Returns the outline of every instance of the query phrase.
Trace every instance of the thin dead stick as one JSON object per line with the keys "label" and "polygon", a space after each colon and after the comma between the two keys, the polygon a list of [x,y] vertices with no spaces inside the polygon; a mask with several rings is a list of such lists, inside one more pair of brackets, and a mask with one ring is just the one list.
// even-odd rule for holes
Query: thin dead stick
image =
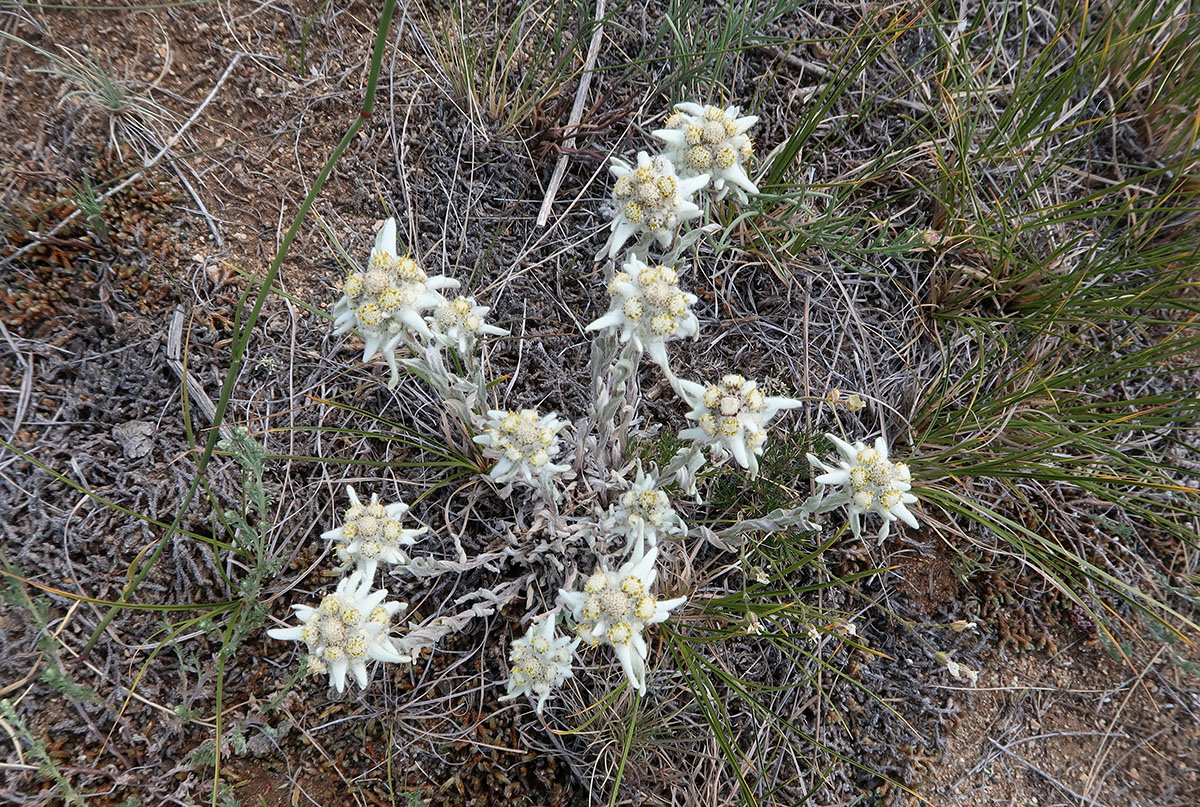
{"label": "thin dead stick", "polygon": [[[216,422],[216,406],[197,379],[187,370],[183,357],[183,341],[184,311],[179,307],[173,311],[168,330],[167,357],[167,364],[187,387],[190,400],[197,406],[210,423]],[[232,440],[232,435],[228,427],[222,423],[220,430],[223,437]]]}
{"label": "thin dead stick", "polygon": [[[156,165],[182,137],[213,99],[240,60],[242,54],[236,54],[210,92],[188,119],[157,153],[138,170],[114,187],[97,197],[97,203],[100,204],[129,186],[148,170]],[[45,234],[30,233],[35,239],[0,262],[0,266],[6,266],[30,251],[49,238],[54,236],[82,212],[82,208],[78,207]]]}
{"label": "thin dead stick", "polygon": [[[597,26],[591,38],[584,67],[567,125],[567,130],[573,133],[580,124],[592,76],[592,72],[596,61],[603,32],[603,20],[605,13],[605,0],[597,0],[595,20]],[[570,151],[575,148],[576,138],[572,133],[562,144],[562,150],[547,188],[546,194],[536,222],[538,227],[546,226],[551,212],[551,208],[564,178]]]}

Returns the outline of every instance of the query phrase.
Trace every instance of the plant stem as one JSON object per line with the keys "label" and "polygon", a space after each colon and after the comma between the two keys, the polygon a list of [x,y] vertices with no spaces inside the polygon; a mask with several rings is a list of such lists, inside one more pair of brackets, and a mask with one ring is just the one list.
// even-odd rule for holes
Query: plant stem
{"label": "plant stem", "polygon": [[[229,404],[251,334],[290,247],[317,196],[343,154],[372,113],[385,44],[397,0],[384,0],[382,12],[371,59],[365,97],[360,112],[326,162],[292,221],[263,281],[250,313],[232,348],[230,366],[224,381],[204,450],[197,462],[196,472],[177,514],[150,556],[122,592],[117,602],[122,604],[129,598],[151,570],[172,536],[176,532],[206,473],[220,435],[220,427]],[[120,604],[111,606],[91,635],[82,652],[84,657],[91,651],[118,611]]]}

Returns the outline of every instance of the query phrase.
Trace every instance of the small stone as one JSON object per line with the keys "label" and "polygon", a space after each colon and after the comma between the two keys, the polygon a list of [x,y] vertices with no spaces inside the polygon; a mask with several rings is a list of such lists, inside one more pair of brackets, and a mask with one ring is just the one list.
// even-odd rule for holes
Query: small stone
{"label": "small stone", "polygon": [[153,435],[156,427],[150,422],[138,420],[131,420],[114,427],[112,431],[115,439],[120,444],[125,457],[131,459],[135,459],[143,457],[150,453],[153,447]]}

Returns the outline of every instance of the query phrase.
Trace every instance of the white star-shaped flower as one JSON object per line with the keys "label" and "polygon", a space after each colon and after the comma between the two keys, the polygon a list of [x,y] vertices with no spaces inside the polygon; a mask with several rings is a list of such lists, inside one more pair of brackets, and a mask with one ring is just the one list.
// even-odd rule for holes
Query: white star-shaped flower
{"label": "white star-shaped flower", "polygon": [[629,255],[621,271],[616,273],[608,285],[612,306],[607,313],[587,326],[588,331],[609,328],[618,328],[621,343],[632,341],[635,347],[648,353],[652,359],[668,372],[668,359],[665,343],[688,336],[694,338],[698,335],[699,323],[690,306],[698,300],[695,296],[681,291],[678,284],[678,275],[673,267],[662,265],[651,267],[634,255]]}
{"label": "white star-shaped flower", "polygon": [[558,433],[567,424],[551,413],[541,417],[532,408],[518,411],[491,410],[481,424],[481,433],[474,437],[474,441],[482,446],[486,457],[498,460],[489,473],[497,483],[503,484],[518,478],[531,485],[539,484],[546,486],[554,475],[570,470],[568,465],[555,464],[550,461],[559,451]]}
{"label": "white star-shaped flower", "polygon": [[620,496],[616,504],[609,509],[605,522],[627,539],[624,552],[632,552],[634,558],[640,558],[645,549],[657,548],[658,538],[674,532],[686,532],[686,527],[672,506],[668,495],[658,488],[658,479],[653,475],[647,475],[639,464],[634,484]]}
{"label": "white star-shaped flower", "polygon": [[402,502],[382,505],[377,494],[373,494],[369,504],[363,505],[352,486],[346,486],[351,505],[344,513],[344,524],[340,527],[323,533],[321,538],[334,542],[334,550],[343,568],[354,565],[366,575],[368,579],[373,579],[378,563],[399,564],[410,562],[404,548],[413,545],[417,537],[427,532],[428,528],[406,529],[400,525],[400,520],[408,511],[408,506]]}
{"label": "white star-shaped flower", "polygon": [[637,153],[637,168],[614,156],[609,170],[616,178],[612,193],[617,209],[611,225],[613,231],[608,244],[608,257],[613,258],[628,239],[636,234],[640,246],[644,246],[655,240],[664,248],[668,248],[683,223],[701,215],[700,209],[691,199],[693,194],[708,183],[708,174],[681,180],[670,158],[664,155],[650,156],[644,151]]}
{"label": "white star-shaped flower", "polygon": [[347,672],[351,673],[360,686],[365,688],[369,680],[367,662],[371,660],[396,663],[408,662],[412,659],[397,652],[388,635],[392,617],[407,607],[403,602],[385,601],[389,593],[384,589],[371,591],[371,579],[360,570],[340,581],[334,593],[326,596],[316,608],[305,605],[292,605],[301,626],[268,630],[268,635],[279,640],[305,642],[308,653],[308,673],[313,674],[329,674],[331,683],[338,692],[343,692]]}
{"label": "white star-shaped flower", "polygon": [[579,592],[559,591],[560,600],[577,621],[577,634],[591,646],[610,645],[616,654],[629,681],[643,695],[647,690],[645,662],[649,653],[643,633],[647,626],[665,621],[672,610],[686,602],[686,597],[658,601],[649,591],[657,576],[655,565],[659,550],[653,548],[639,559],[629,561],[614,572],[599,568],[586,581],[584,590]]}
{"label": "white star-shaped flower", "polygon": [[680,432],[679,437],[710,449],[717,456],[732,455],[737,463],[755,476],[759,472],[757,457],[762,454],[767,436],[765,426],[779,411],[800,406],[800,402],[793,399],[763,396],[755,381],[747,381],[742,375],[730,374],[724,376],[720,383],[706,386],[687,380],[677,380],[677,390],[692,410],[686,414],[689,419],[697,421],[697,426]]}
{"label": "white star-shaped flower", "polygon": [[512,642],[510,649],[510,676],[507,683],[507,694],[498,699],[502,701],[510,700],[523,694],[537,697],[535,711],[540,714],[552,690],[562,685],[565,680],[572,676],[571,661],[575,650],[582,639],[555,635],[555,614],[550,614],[538,624],[531,626],[523,637]]}
{"label": "white star-shaped flower", "polygon": [[866,513],[874,513],[885,519],[878,537],[881,542],[888,536],[892,522],[898,519],[915,529],[919,526],[915,516],[906,506],[918,502],[917,497],[909,492],[911,487],[911,473],[906,463],[889,461],[887,444],[882,436],[876,439],[872,448],[860,441],[852,445],[831,434],[825,437],[833,443],[841,457],[836,467],[832,467],[811,454],[807,455],[810,463],[826,472],[815,479],[819,486],[841,487],[840,491],[827,497],[819,490],[820,503],[815,512],[826,512],[843,505],[848,507],[850,526],[855,537],[861,537],[860,516]]}
{"label": "white star-shaped flower", "polygon": [[506,336],[508,331],[489,324],[485,319],[490,307],[477,305],[473,297],[459,295],[452,301],[444,300],[429,319],[429,324],[435,341],[444,347],[454,347],[462,354],[466,354],[480,335]]}
{"label": "white star-shaped flower", "polygon": [[731,106],[724,109],[690,103],[675,104],[673,115],[668,116],[663,129],[652,131],[652,135],[664,143],[681,177],[687,178],[707,174],[716,199],[722,199],[731,188],[742,203],[747,201],[746,193],[757,194],[758,189],[745,170],[745,164],[754,152],[752,139],[745,132],[759,120],[757,116],[739,116],[739,107]]}
{"label": "white star-shaped flower", "polygon": [[343,295],[333,307],[335,336],[357,328],[364,338],[364,363],[378,354],[383,356],[391,372],[389,387],[397,386],[399,378],[395,353],[406,329],[426,339],[432,337],[422,314],[446,301],[439,290],[459,287],[459,281],[443,276],[428,277],[412,257],[397,257],[396,220],[389,217],[380,228],[365,272],[353,272],[343,282]]}

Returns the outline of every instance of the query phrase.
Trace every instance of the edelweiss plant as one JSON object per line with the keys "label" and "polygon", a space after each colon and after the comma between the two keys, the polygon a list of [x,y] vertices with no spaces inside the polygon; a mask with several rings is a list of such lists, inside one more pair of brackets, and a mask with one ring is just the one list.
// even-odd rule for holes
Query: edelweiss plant
{"label": "edelweiss plant", "polygon": [[[447,277],[428,277],[412,259],[396,257],[396,222],[390,218],[378,232],[368,271],[350,274],[335,310],[338,334],[357,326],[367,338],[367,358],[382,352],[395,378],[398,364],[431,386],[443,399],[448,415],[477,432],[472,439],[494,464],[488,473],[507,497],[516,481],[541,489],[544,495],[515,520],[545,535],[471,558],[456,537],[456,555],[410,558],[406,551],[427,528],[405,529],[400,523],[408,508],[402,503],[385,505],[374,495],[366,506],[349,487],[350,504],[341,527],[325,533],[343,566],[357,568],[318,608],[295,606],[302,626],[271,631],[273,637],[307,642],[312,672],[327,672],[340,690],[348,671],[365,684],[365,660],[403,661],[523,595],[532,603],[538,578],[548,569],[575,575],[577,550],[596,556],[581,591],[558,590],[575,636],[555,636],[556,610],[511,643],[506,699],[528,694],[540,714],[553,690],[571,676],[571,658],[580,643],[611,646],[626,678],[640,695],[647,693],[647,627],[665,621],[687,598],[659,599],[653,592],[662,538],[688,532],[659,479],[677,479],[688,495],[698,495],[696,480],[705,448],[718,457],[731,456],[754,476],[766,439],[765,425],[779,412],[800,402],[761,394],[756,383],[732,373],[711,386],[679,379],[670,371],[666,343],[699,333],[695,296],[681,290],[675,264],[679,253],[710,229],[703,226],[681,236],[680,226],[702,214],[692,196],[710,183],[716,197],[757,191],[743,167],[753,148],[745,131],[757,120],[736,110],[681,103],[659,137],[675,149],[670,155],[637,154],[636,166],[615,158],[611,165],[617,209],[603,256],[613,259],[632,237],[637,240],[609,282],[610,309],[586,328],[616,334],[596,341],[592,353],[593,406],[574,447],[572,464],[556,464],[566,420],[530,409],[485,409],[495,389],[475,351],[480,337],[508,333],[487,323],[488,308],[465,295],[449,300],[440,291],[459,285]],[[679,435],[694,444],[678,452],[663,469],[643,470],[614,498],[604,487],[620,477],[631,437],[637,438],[635,373],[641,353],[649,354],[691,409],[687,416],[697,424]],[[406,573],[430,583],[440,576],[517,565],[501,582],[434,605],[433,615],[394,640],[387,637],[389,620],[403,605],[383,602],[387,592],[370,592],[370,581],[380,563],[402,564]],[[752,522],[764,530],[809,523],[810,510],[799,508]],[[573,469],[578,476],[570,508],[558,509],[562,495],[554,478]],[[646,257],[654,244],[674,251],[655,264]],[[411,354],[398,362],[394,350],[403,342]],[[586,550],[573,536],[589,536]],[[452,361],[443,354],[446,347],[458,352]],[[682,180],[672,158],[684,165]]]}
{"label": "edelweiss plant", "polygon": [[666,342],[688,336],[697,338],[699,330],[698,320],[691,308],[698,298],[679,289],[678,275],[673,267],[662,265],[651,267],[631,253],[620,271],[614,275],[607,288],[613,302],[609,312],[587,326],[586,330],[617,329],[621,343],[631,342],[639,350],[648,353],[653,360],[669,373]]}
{"label": "edelweiss plant", "polygon": [[344,514],[343,526],[321,534],[323,539],[334,542],[333,548],[343,570],[352,565],[364,573],[368,580],[373,580],[378,563],[403,564],[410,562],[404,548],[414,544],[417,537],[427,532],[428,528],[407,529],[402,527],[399,520],[406,514],[409,508],[404,502],[382,505],[377,494],[373,494],[368,505],[363,505],[352,486],[347,486],[346,490],[351,504]]}
{"label": "edelweiss plant", "polygon": [[549,488],[552,477],[570,469],[568,465],[555,464],[550,461],[559,451],[558,434],[567,422],[558,420],[553,413],[541,416],[532,408],[518,411],[491,410],[481,422],[482,433],[474,437],[474,441],[482,446],[486,457],[498,460],[489,473],[497,483],[503,484],[519,479],[528,484]]}
{"label": "edelweiss plant", "polygon": [[649,591],[657,577],[656,561],[659,552],[655,547],[636,560],[631,559],[614,572],[599,568],[588,578],[582,592],[559,591],[559,598],[575,619],[577,634],[592,647],[606,644],[612,647],[628,679],[641,695],[647,691],[645,662],[649,653],[643,633],[647,626],[665,621],[672,610],[686,602],[686,597],[658,601]]}
{"label": "edelweiss plant", "polygon": [[719,384],[705,386],[693,381],[680,379],[676,381],[676,390],[692,409],[686,417],[697,422],[697,426],[680,432],[680,438],[693,441],[697,446],[707,448],[716,458],[732,455],[737,463],[755,477],[758,472],[758,456],[762,454],[767,437],[765,426],[779,411],[800,406],[801,402],[787,398],[763,396],[755,381],[748,381],[741,375],[729,374],[724,376]]}
{"label": "edelweiss plant", "polygon": [[311,674],[329,674],[330,682],[338,692],[343,692],[347,672],[353,675],[360,687],[366,687],[369,680],[367,662],[372,660],[397,663],[410,662],[411,658],[397,652],[389,636],[391,618],[408,606],[404,603],[386,600],[388,593],[385,589],[371,591],[372,579],[362,571],[356,571],[338,584],[335,593],[325,596],[317,608],[304,605],[292,606],[301,623],[298,627],[270,629],[267,635],[280,640],[305,642],[308,652],[307,670]]}
{"label": "edelweiss plant", "polygon": [[745,170],[745,163],[754,153],[752,140],[746,133],[758,120],[757,116],[739,116],[739,107],[731,106],[724,109],[692,103],[681,103],[674,106],[674,112],[667,119],[663,128],[650,133],[668,147],[668,155],[678,170],[681,177],[688,178],[703,175],[711,177],[709,184],[717,200],[723,198],[731,188],[740,201],[748,202],[747,193],[758,194],[758,189]]}
{"label": "edelweiss plant", "polygon": [[682,224],[701,215],[701,209],[690,199],[693,194],[708,183],[708,174],[681,180],[677,175],[675,167],[669,157],[661,154],[651,158],[645,151],[637,153],[637,168],[614,156],[609,171],[617,178],[612,191],[617,210],[611,225],[613,231],[608,245],[607,258],[614,258],[627,240],[634,235],[638,236],[638,245],[643,247],[656,240],[663,248],[668,248]]}
{"label": "edelweiss plant", "polygon": [[377,354],[383,355],[391,373],[388,386],[395,387],[399,380],[395,351],[408,330],[423,338],[430,338],[430,333],[422,313],[435,308],[446,302],[439,290],[459,287],[458,281],[444,276],[428,277],[411,256],[397,257],[396,220],[389,217],[380,228],[365,272],[353,272],[343,282],[343,295],[333,307],[335,337],[357,328],[365,340],[363,362],[368,361]]}
{"label": "edelweiss plant", "polygon": [[848,508],[850,526],[855,537],[861,537],[861,516],[866,513],[875,513],[883,518],[883,524],[878,535],[880,542],[889,535],[892,522],[898,519],[915,529],[920,525],[906,505],[918,502],[917,497],[910,493],[911,473],[906,463],[889,461],[887,443],[882,436],[876,439],[872,448],[860,441],[852,445],[831,434],[825,434],[842,457],[836,467],[829,466],[812,454],[807,455],[810,464],[827,472],[815,478],[819,486],[836,486],[842,489],[836,493],[824,498],[823,489],[818,492],[820,503],[814,512],[826,512],[844,505]]}
{"label": "edelweiss plant", "polygon": [[605,525],[627,538],[623,553],[632,553],[632,559],[640,559],[646,549],[656,549],[659,537],[673,533],[686,533],[686,527],[672,506],[666,493],[657,487],[658,481],[655,476],[646,474],[639,463],[637,475],[630,489],[621,494],[617,504],[610,508],[605,519]]}
{"label": "edelweiss plant", "polygon": [[476,339],[481,335],[508,336],[508,331],[489,324],[485,318],[491,308],[478,305],[473,297],[459,295],[452,301],[444,300],[438,306],[433,316],[428,319],[434,341],[444,347],[455,347],[460,354],[469,354]]}
{"label": "edelweiss plant", "polygon": [[531,626],[523,637],[512,642],[510,650],[511,665],[506,695],[500,697],[501,701],[510,700],[523,694],[537,697],[535,711],[540,715],[551,692],[572,676],[571,658],[582,639],[555,635],[555,614],[551,613],[537,625]]}

